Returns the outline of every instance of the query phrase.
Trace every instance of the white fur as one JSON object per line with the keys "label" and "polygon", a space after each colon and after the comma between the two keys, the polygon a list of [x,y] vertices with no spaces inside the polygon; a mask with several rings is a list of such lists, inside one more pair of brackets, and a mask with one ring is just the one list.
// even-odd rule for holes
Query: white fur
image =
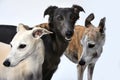
{"label": "white fur", "polygon": [[[1,46],[5,48],[1,48],[0,49],[4,51],[1,53],[0,52],[0,56],[3,56],[2,60],[1,58],[0,61],[0,80],[27,80],[29,79],[29,75],[33,74],[33,79],[30,80],[42,80],[42,65],[44,61],[44,45],[42,39],[40,38],[43,34],[47,34],[50,33],[51,32],[47,31],[48,33],[46,33],[45,29],[40,28],[36,28],[31,30],[27,30],[22,26],[21,28],[23,29],[18,30],[17,34],[14,37],[11,43],[12,47],[10,49],[10,46],[6,44],[1,44],[3,45]],[[42,30],[43,33],[39,35],[38,33],[36,38],[32,35],[32,33],[37,30]],[[9,58],[10,64],[11,62],[10,67],[6,67],[2,65],[5,60],[8,60]],[[24,48],[20,48],[18,47],[22,44],[24,44],[27,46]],[[8,56],[7,57],[7,58],[4,57]]]}

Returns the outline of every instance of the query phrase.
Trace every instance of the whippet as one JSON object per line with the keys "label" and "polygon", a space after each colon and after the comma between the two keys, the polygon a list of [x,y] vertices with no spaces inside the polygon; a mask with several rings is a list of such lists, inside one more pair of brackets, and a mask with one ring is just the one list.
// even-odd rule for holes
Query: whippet
{"label": "whippet", "polygon": [[99,58],[101,55],[104,43],[105,43],[105,17],[101,19],[99,24],[98,27],[96,27],[90,22],[94,19],[94,15],[92,12],[86,19],[85,23],[85,27],[79,25],[75,27],[75,31],[73,36],[71,40],[67,49],[66,50],[65,55],[73,62],[79,65],[77,65],[78,73],[78,80],[83,80],[83,76],[84,70],[85,70],[87,66],[88,68],[88,80],[92,80],[92,78],[94,67],[96,62]]}
{"label": "whippet", "polygon": [[[31,30],[27,30],[25,25],[21,24],[17,27],[17,32],[14,37],[10,43],[11,47],[6,44],[5,46],[5,43],[2,47],[6,46],[4,50],[0,50],[0,51],[4,51],[0,53],[0,56],[4,57],[0,60],[1,65],[0,63],[0,80],[42,80],[42,65],[44,61],[44,54],[45,56],[44,46],[43,42],[41,38],[43,35],[53,33],[47,30],[42,28],[36,28],[36,27]],[[3,66],[2,64],[3,62]]]}
{"label": "whippet", "polygon": [[60,57],[61,57],[63,53],[66,49],[68,45],[69,41],[73,35],[74,31],[74,27],[75,23],[79,17],[79,13],[80,11],[84,11],[83,8],[77,5],[74,5],[70,8],[59,8],[56,6],[51,6],[46,9],[44,13],[44,17],[45,15],[49,15],[49,20],[48,27],[49,25],[49,30],[53,32],[53,34],[47,35],[42,37],[42,38],[44,42],[46,51],[45,54],[45,60],[43,64],[43,80],[51,80],[51,78],[53,74],[57,69],[58,66],[60,62]]}

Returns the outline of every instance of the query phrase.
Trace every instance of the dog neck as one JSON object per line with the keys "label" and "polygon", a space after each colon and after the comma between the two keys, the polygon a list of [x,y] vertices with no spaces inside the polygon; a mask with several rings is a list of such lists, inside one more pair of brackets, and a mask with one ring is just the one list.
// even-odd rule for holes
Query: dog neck
{"label": "dog neck", "polygon": [[42,39],[38,39],[40,40],[36,41],[35,45],[32,51],[30,56],[28,57],[33,60],[34,60],[34,62],[41,64],[43,63],[44,59],[44,45]]}
{"label": "dog neck", "polygon": [[[31,71],[30,74],[34,75],[32,77],[34,80],[39,79],[41,80],[42,76],[42,65],[44,61],[44,45],[42,39],[38,39],[40,40],[36,41],[35,45],[32,51],[30,56],[25,60],[25,64],[27,62],[29,65],[30,67],[31,65],[30,70]],[[28,77],[26,78],[29,78],[29,74]],[[37,77],[36,78],[36,76],[37,76]]]}
{"label": "dog neck", "polygon": [[[50,31],[54,32],[52,33],[54,34],[51,34],[52,41],[53,43],[53,47],[56,55],[56,53],[58,53],[57,57],[58,55],[60,57],[63,53],[67,47],[69,42],[69,41],[66,40],[65,37],[64,37],[59,33],[55,30],[54,29],[53,27],[57,27],[53,25],[55,24],[49,23]],[[52,26],[53,29],[51,29]]]}

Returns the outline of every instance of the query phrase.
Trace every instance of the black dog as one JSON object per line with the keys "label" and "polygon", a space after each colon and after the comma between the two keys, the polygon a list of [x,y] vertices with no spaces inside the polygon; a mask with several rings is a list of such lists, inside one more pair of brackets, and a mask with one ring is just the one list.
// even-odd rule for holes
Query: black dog
{"label": "black dog", "polygon": [[60,58],[63,53],[66,49],[66,48],[68,45],[69,41],[72,36],[74,32],[74,27],[75,23],[79,17],[79,13],[80,11],[84,11],[82,7],[75,5],[74,5],[70,8],[59,8],[55,6],[51,6],[46,9],[44,13],[44,17],[45,15],[49,15],[49,28],[51,32],[52,30],[53,34],[48,35],[47,38],[45,35],[43,39],[45,46],[46,51],[45,54],[45,60],[43,64],[43,80],[51,80],[51,78],[53,74],[56,70],[60,61]]}

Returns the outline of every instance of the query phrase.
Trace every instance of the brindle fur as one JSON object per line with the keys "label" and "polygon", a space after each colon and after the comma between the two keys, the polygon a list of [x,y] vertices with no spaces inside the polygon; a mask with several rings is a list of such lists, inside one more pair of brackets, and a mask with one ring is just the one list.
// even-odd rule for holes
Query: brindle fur
{"label": "brindle fur", "polygon": [[74,31],[75,29],[74,34],[70,42],[69,43],[69,44],[66,50],[65,54],[72,62],[77,63],[80,58],[82,51],[82,46],[80,41],[82,38],[83,34],[85,30],[85,27],[83,26],[78,25],[74,27],[76,28],[74,29]]}
{"label": "brindle fur", "polygon": [[[101,19],[100,23],[98,27],[93,27],[95,26],[91,24],[91,22],[94,18],[94,14],[90,14],[86,19],[85,24],[85,26],[76,26],[75,29],[74,34],[65,52],[65,54],[68,58],[69,59],[73,62],[79,64],[77,65],[78,73],[78,80],[83,80],[83,74],[86,67],[87,65],[88,67],[88,80],[92,80],[92,77],[95,64],[97,60],[100,56],[102,52],[102,50],[105,40],[105,33],[104,28],[105,30],[104,26],[105,28],[105,18]],[[87,49],[85,51],[84,46],[84,45],[80,42],[84,40],[85,36],[88,36],[89,40],[94,41],[98,47],[97,49],[95,48],[94,47],[95,51],[96,52],[90,53],[86,53],[86,57],[85,54],[85,53]],[[87,62],[86,58],[87,56],[91,57]],[[77,58],[76,56],[77,54]]]}

